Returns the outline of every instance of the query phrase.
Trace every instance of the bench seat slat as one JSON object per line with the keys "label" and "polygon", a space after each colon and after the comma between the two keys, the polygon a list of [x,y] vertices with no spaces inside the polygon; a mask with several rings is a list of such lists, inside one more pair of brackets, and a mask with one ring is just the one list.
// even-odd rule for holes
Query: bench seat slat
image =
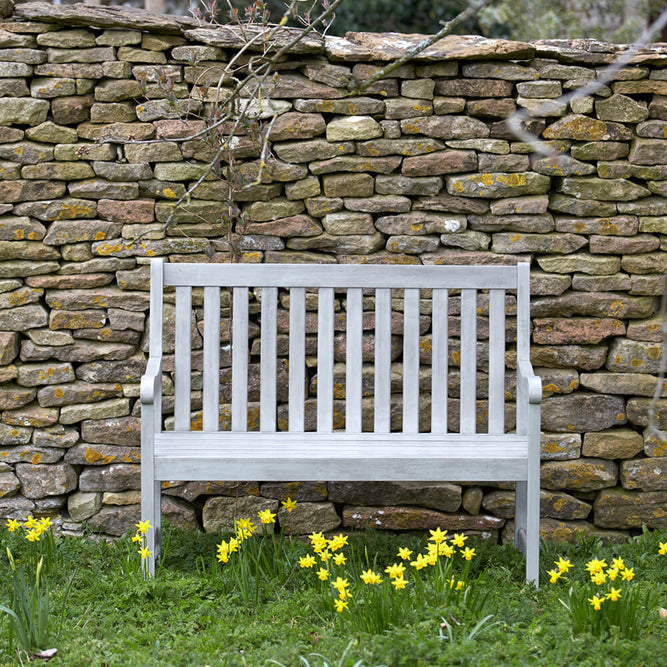
{"label": "bench seat slat", "polygon": [[194,442],[180,433],[170,432],[156,435],[156,474],[162,480],[255,479],[285,481],[322,479],[323,474],[336,480],[402,480],[425,481],[445,478],[452,481],[502,479],[523,480],[527,474],[527,439],[514,436],[485,436],[450,438],[446,441],[423,434],[408,436],[404,434],[381,435],[336,433],[332,434],[252,433],[227,433],[228,438],[201,433]]}

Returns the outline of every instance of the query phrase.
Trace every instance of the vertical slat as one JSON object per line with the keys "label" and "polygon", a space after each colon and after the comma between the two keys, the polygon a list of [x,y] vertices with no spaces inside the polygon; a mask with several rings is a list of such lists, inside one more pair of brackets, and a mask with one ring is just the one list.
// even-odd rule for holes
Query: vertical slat
{"label": "vertical slat", "polygon": [[164,258],[156,258],[151,260],[150,294],[151,314],[151,318],[149,335],[150,351],[150,356],[162,358],[163,326],[163,300],[164,278]]}
{"label": "vertical slat", "polygon": [[305,288],[291,288],[290,293],[289,353],[289,432],[304,432],[305,394]]}
{"label": "vertical slat", "polygon": [[495,289],[490,291],[489,330],[489,421],[488,432],[494,434],[504,433],[504,395],[505,341],[505,290]]}
{"label": "vertical slat", "polygon": [[248,287],[234,287],[233,292],[232,319],[232,431],[241,432],[247,431],[248,383]]}
{"label": "vertical slat", "polygon": [[260,351],[261,355],[260,364],[260,431],[271,432],[276,431],[276,390],[277,340],[277,300],[278,290],[274,287],[263,287],[261,294],[261,340]]}
{"label": "vertical slat", "polygon": [[319,432],[329,433],[333,431],[333,344],[334,322],[334,288],[321,288],[319,292],[318,307],[318,340],[317,373],[318,378],[317,387],[317,428]]}
{"label": "vertical slat", "polygon": [[391,403],[391,289],[377,289],[375,295],[375,347],[374,370],[374,431],[378,433],[390,433]]}
{"label": "vertical slat", "polygon": [[204,322],[203,329],[204,333],[203,366],[203,395],[202,399],[203,411],[203,431],[219,431],[219,392],[220,370],[220,287],[204,287]]}
{"label": "vertical slat", "polygon": [[176,286],[175,291],[175,344],[174,367],[174,390],[175,394],[174,413],[174,431],[190,431],[191,391],[191,347],[192,289],[187,286]]}
{"label": "vertical slat", "polygon": [[[530,262],[519,262],[516,267],[517,271],[517,360],[530,361]],[[517,380],[517,390],[516,415],[517,433],[527,434],[527,410],[528,398],[524,394],[524,385]],[[517,371],[520,364],[517,363]]]}
{"label": "vertical slat", "polygon": [[447,433],[448,358],[448,289],[434,289],[432,300],[432,383],[431,394],[432,398],[431,415],[431,432],[436,433]]}
{"label": "vertical slat", "polygon": [[476,432],[476,330],[477,306],[477,291],[473,289],[462,289],[461,294],[461,320],[460,389],[460,432],[468,434]]}
{"label": "vertical slat", "polygon": [[419,289],[404,289],[404,321],[403,344],[403,433],[419,433],[419,428],[419,336],[419,302],[420,294]]}
{"label": "vertical slat", "polygon": [[346,383],[345,387],[346,399],[346,431],[360,433],[362,429],[362,295],[362,289],[355,288],[347,290],[347,320],[346,353]]}

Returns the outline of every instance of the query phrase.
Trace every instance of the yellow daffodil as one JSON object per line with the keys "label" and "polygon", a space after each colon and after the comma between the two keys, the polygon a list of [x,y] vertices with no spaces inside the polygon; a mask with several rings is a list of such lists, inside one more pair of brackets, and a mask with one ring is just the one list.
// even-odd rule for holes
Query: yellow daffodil
{"label": "yellow daffodil", "polygon": [[460,580],[459,580],[456,585],[456,586],[455,590],[458,591],[464,588],[465,586],[465,582]]}
{"label": "yellow daffodil", "polygon": [[444,541],[446,537],[447,531],[442,531],[439,526],[436,530],[430,530],[430,535],[429,540],[439,544]]}
{"label": "yellow daffodil", "polygon": [[610,600],[614,602],[621,598],[621,591],[620,589],[616,589],[612,587],[610,593],[607,594],[606,599]]}
{"label": "yellow daffodil", "polygon": [[343,553],[339,553],[334,555],[333,559],[335,564],[337,565],[341,565],[345,563],[347,559]]}
{"label": "yellow daffodil", "polygon": [[386,567],[384,571],[388,574],[391,579],[402,577],[405,571],[405,566],[401,563],[395,563],[390,566]]}
{"label": "yellow daffodil", "polygon": [[22,524],[18,521],[14,519],[10,519],[6,522],[6,526],[9,532],[13,532],[17,530],[21,525]]}
{"label": "yellow daffodil", "polygon": [[634,577],[634,568],[626,568],[621,574],[622,579],[626,581],[631,581]]}
{"label": "yellow daffodil", "polygon": [[437,558],[438,553],[439,545],[434,543],[428,543],[427,546],[427,552],[428,556],[430,556],[435,555]]}
{"label": "yellow daffodil", "polygon": [[554,569],[551,570],[546,573],[551,577],[549,581],[551,584],[556,583],[563,573],[562,571]]}
{"label": "yellow daffodil", "polygon": [[339,576],[332,583],[332,587],[337,590],[340,594],[341,590],[347,589],[350,585],[347,579],[344,579]]}
{"label": "yellow daffodil", "polygon": [[38,536],[43,534],[47,529],[39,522],[36,522],[34,526],[33,530]]}
{"label": "yellow daffodil", "polygon": [[229,552],[232,553],[238,551],[239,547],[239,541],[235,538],[230,538],[229,541]]}
{"label": "yellow daffodil", "polygon": [[146,521],[139,521],[135,526],[137,529],[140,534],[145,535],[150,527],[150,523],[147,519]]}
{"label": "yellow daffodil", "polygon": [[619,557],[620,558],[613,558],[612,561],[612,566],[616,568],[620,571],[625,569],[625,565],[623,559]]}
{"label": "yellow daffodil", "polygon": [[393,579],[392,578],[391,584],[397,589],[402,589],[406,587],[407,583],[407,581],[402,577],[404,576],[400,576]]}
{"label": "yellow daffodil", "polygon": [[142,559],[145,559],[151,555],[151,553],[148,548],[149,547],[144,547],[140,549],[139,548],[138,552],[141,556]]}
{"label": "yellow daffodil", "polygon": [[343,600],[347,600],[352,597],[352,596],[349,590],[345,588],[338,590],[339,599]]}
{"label": "yellow daffodil", "polygon": [[330,559],[332,554],[331,553],[328,549],[327,549],[317,552],[319,556],[321,561],[325,562]]}
{"label": "yellow daffodil", "polygon": [[434,566],[437,562],[438,558],[437,551],[435,552],[430,552],[426,555],[424,557],[424,561],[428,564],[426,565]]}
{"label": "yellow daffodil", "polygon": [[300,557],[298,563],[301,568],[309,568],[315,566],[315,558],[310,554],[303,557]]}
{"label": "yellow daffodil", "polygon": [[334,603],[336,611],[340,613],[341,612],[348,606],[348,601],[342,599],[338,599],[334,601]]}
{"label": "yellow daffodil", "polygon": [[32,542],[37,541],[39,541],[39,535],[34,529],[29,531],[28,531],[25,536],[27,540]]}
{"label": "yellow daffodil", "polygon": [[25,520],[24,527],[25,528],[29,530],[33,528],[36,524],[37,522],[34,517],[30,516]]}
{"label": "yellow daffodil", "polygon": [[555,563],[555,564],[558,569],[559,573],[566,573],[569,569],[573,567],[573,564],[569,561],[571,560],[560,557]]}
{"label": "yellow daffodil", "polygon": [[423,555],[419,554],[416,561],[411,561],[410,565],[418,570],[425,568],[428,564]]}
{"label": "yellow daffodil", "polygon": [[340,549],[347,545],[348,541],[348,537],[341,534],[335,536],[330,540],[328,542],[328,546],[331,551],[335,551]]}
{"label": "yellow daffodil", "polygon": [[667,542],[659,542],[659,548],[658,553],[661,555],[667,555]]}
{"label": "yellow daffodil", "polygon": [[281,505],[286,509],[288,513],[291,513],[297,504],[295,500],[292,500],[289,496],[285,501],[281,501]]}
{"label": "yellow daffodil", "polygon": [[141,542],[143,539],[142,535],[140,533],[136,533],[132,538],[132,542]]}
{"label": "yellow daffodil", "polygon": [[444,556],[447,558],[451,558],[454,552],[454,547],[444,542],[438,545],[438,556]]}
{"label": "yellow daffodil", "polygon": [[608,566],[605,560],[593,559],[587,563],[586,563],[585,567],[588,572],[592,575],[604,571],[602,570]]}
{"label": "yellow daffodil", "polygon": [[601,598],[596,594],[593,598],[589,598],[588,600],[589,602],[593,607],[595,611],[599,611],[601,609],[601,605],[604,599],[605,598]]}
{"label": "yellow daffodil", "polygon": [[217,558],[219,562],[227,563],[229,561],[229,557],[230,551],[228,542],[222,541],[217,547],[218,555],[217,553]]}
{"label": "yellow daffodil", "polygon": [[401,547],[398,552],[398,556],[403,560],[408,560],[412,554],[414,552],[406,547]]}
{"label": "yellow daffodil", "polygon": [[462,555],[465,560],[470,561],[475,555],[475,549],[473,548],[465,547],[461,552]]}
{"label": "yellow daffodil", "polygon": [[315,544],[317,542],[325,541],[326,543],[326,537],[325,539],[322,533],[323,532],[314,532],[308,536],[309,541],[310,539],[311,544]]}
{"label": "yellow daffodil", "polygon": [[266,509],[258,512],[258,516],[262,524],[271,524],[275,523],[276,514],[272,513],[270,509]]}
{"label": "yellow daffodil", "polygon": [[45,530],[52,526],[52,521],[50,517],[43,517],[39,519],[39,522]]}
{"label": "yellow daffodil", "polygon": [[329,575],[329,573],[326,569],[322,568],[321,568],[317,571],[317,575],[319,579],[323,581],[328,579]]}
{"label": "yellow daffodil", "polygon": [[451,543],[457,547],[462,548],[464,547],[464,544],[468,537],[461,533],[459,534],[454,534],[451,540]]}
{"label": "yellow daffodil", "polygon": [[606,583],[607,579],[607,575],[603,572],[597,572],[591,575],[591,580],[598,586],[603,584]]}
{"label": "yellow daffodil", "polygon": [[382,581],[380,574],[376,573],[370,569],[363,571],[360,577],[364,583],[369,585],[380,584]]}
{"label": "yellow daffodil", "polygon": [[612,567],[607,569],[606,573],[608,577],[611,581],[615,581],[619,573],[619,569],[616,567]]}

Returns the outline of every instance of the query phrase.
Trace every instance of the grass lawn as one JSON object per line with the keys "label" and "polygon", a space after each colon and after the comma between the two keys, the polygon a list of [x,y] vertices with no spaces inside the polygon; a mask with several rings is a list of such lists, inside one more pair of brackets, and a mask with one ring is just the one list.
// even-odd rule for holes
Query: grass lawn
{"label": "grass lawn", "polygon": [[[454,557],[419,571],[409,563],[426,550],[427,536],[372,533],[350,537],[348,545],[335,552],[345,554],[346,564],[330,564],[330,580],[319,580],[320,558],[314,567],[300,567],[299,561],[312,551],[309,541],[293,539],[275,543],[269,538],[251,537],[224,563],[216,562],[216,545],[222,537],[168,530],[165,560],[156,580],[144,580],[138,568],[137,544],[127,538],[116,543],[68,538],[57,539],[54,553],[47,553],[42,574],[50,591],[51,633],[48,646],[59,649],[48,665],[76,667],[298,665],[407,665],[600,665],[667,665],[667,618],[661,618],[658,607],[667,607],[667,554],[659,554],[660,542],[667,542],[667,533],[645,533],[623,545],[606,546],[587,538],[574,545],[542,544],[543,585],[538,591],[523,584],[523,559],[511,548],[469,540],[464,544],[476,552],[467,562],[457,547]],[[572,606],[581,592],[580,612],[596,624],[605,611],[623,611],[622,625],[635,611],[639,616],[636,638],[628,638],[634,629],[573,630],[573,619],[559,599]],[[27,541],[21,532],[2,532],[4,546],[10,546],[17,568],[34,574],[38,551],[46,544]],[[583,566],[594,558],[606,560],[607,573],[619,556],[636,577],[624,582],[620,576],[596,586]],[[26,664],[26,655],[9,650],[10,617],[3,613],[0,628],[0,665]],[[396,556],[400,547],[414,551],[406,562],[405,589],[394,586],[384,567],[405,562]],[[12,595],[12,572],[3,551],[0,602],[7,605]],[[349,583],[348,607],[337,613],[334,607],[339,596],[330,583],[341,574]],[[574,567],[551,585],[548,572],[560,556],[570,560]],[[604,595],[618,584],[623,600],[604,599],[598,612],[588,598],[597,591]],[[370,570],[383,576],[383,584],[364,584],[358,576]],[[437,567],[448,578],[437,580]],[[273,548],[283,549],[275,560]],[[567,595],[572,587],[574,602]],[[256,579],[257,568],[265,569]]]}

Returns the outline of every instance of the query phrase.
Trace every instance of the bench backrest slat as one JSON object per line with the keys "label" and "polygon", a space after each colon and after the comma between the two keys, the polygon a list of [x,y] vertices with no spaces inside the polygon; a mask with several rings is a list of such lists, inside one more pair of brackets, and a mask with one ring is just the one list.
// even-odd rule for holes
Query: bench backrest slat
{"label": "bench backrest slat", "polygon": [[379,433],[390,433],[391,405],[391,290],[386,288],[376,289],[374,344],[375,342],[374,369],[374,432]]}
{"label": "bench backrest slat", "polygon": [[185,286],[177,286],[175,290],[175,300],[174,353],[174,376],[175,394],[174,415],[175,421],[174,430],[179,431],[189,431],[191,416],[191,351],[192,329],[192,288]]}
{"label": "bench backrest slat", "polygon": [[276,287],[262,287],[261,294],[261,334],[260,357],[260,431],[270,432],[276,430],[277,378],[277,305],[278,293]]}
{"label": "bench backrest slat", "polygon": [[232,431],[241,432],[247,432],[248,391],[248,287],[235,287],[232,291],[232,313],[233,317],[232,340],[232,390],[231,427]]}
{"label": "bench backrest slat", "polygon": [[420,293],[418,289],[411,288],[404,291],[404,320],[403,343],[403,433],[419,433],[419,364],[420,360],[419,331],[420,322],[419,301]]}
{"label": "bench backrest slat", "polygon": [[290,432],[305,432],[305,360],[306,344],[305,340],[306,296],[305,288],[293,286],[290,290],[289,332],[289,398],[288,427]]}
{"label": "bench backrest slat", "polygon": [[476,432],[476,382],[477,360],[477,291],[473,289],[464,289],[461,293],[460,374],[460,427],[461,433],[471,434]]}
{"label": "bench backrest slat", "polygon": [[431,365],[432,376],[431,389],[431,432],[442,434],[447,433],[448,399],[448,289],[434,289],[432,300],[432,333],[431,352],[432,356]]}
{"label": "bench backrest slat", "polygon": [[496,434],[504,433],[505,351],[505,290],[492,290],[489,295],[489,384],[488,432]]}
{"label": "bench backrest slat", "polygon": [[334,340],[334,289],[329,287],[319,289],[318,311],[317,367],[318,371],[317,394],[317,431],[325,433],[333,432],[333,384],[334,352],[333,348]]}
{"label": "bench backrest slat", "polygon": [[345,385],[346,407],[346,431],[360,433],[362,429],[362,371],[363,367],[362,352],[362,336],[363,296],[361,288],[351,288],[347,290],[346,311],[346,376]]}
{"label": "bench backrest slat", "polygon": [[202,425],[204,431],[219,431],[220,344],[221,326],[220,309],[220,301],[221,291],[219,286],[206,286],[204,290],[204,312],[203,335],[204,339],[203,358],[203,387],[202,402],[203,410]]}
{"label": "bench backrest slat", "polygon": [[502,288],[514,290],[517,286],[517,268],[510,266],[488,266],[474,267],[474,275],[467,266],[419,266],[319,265],[316,270],[309,266],[282,264],[256,264],[249,270],[248,264],[204,264],[205,270],[201,270],[201,265],[173,263],[164,266],[165,285],[184,285],[240,287],[247,287],[249,282],[265,287],[304,287],[308,288],[333,287],[344,289],[352,287],[367,288],[390,288],[397,289],[446,287],[450,289],[461,289],[472,286],[478,289]]}

